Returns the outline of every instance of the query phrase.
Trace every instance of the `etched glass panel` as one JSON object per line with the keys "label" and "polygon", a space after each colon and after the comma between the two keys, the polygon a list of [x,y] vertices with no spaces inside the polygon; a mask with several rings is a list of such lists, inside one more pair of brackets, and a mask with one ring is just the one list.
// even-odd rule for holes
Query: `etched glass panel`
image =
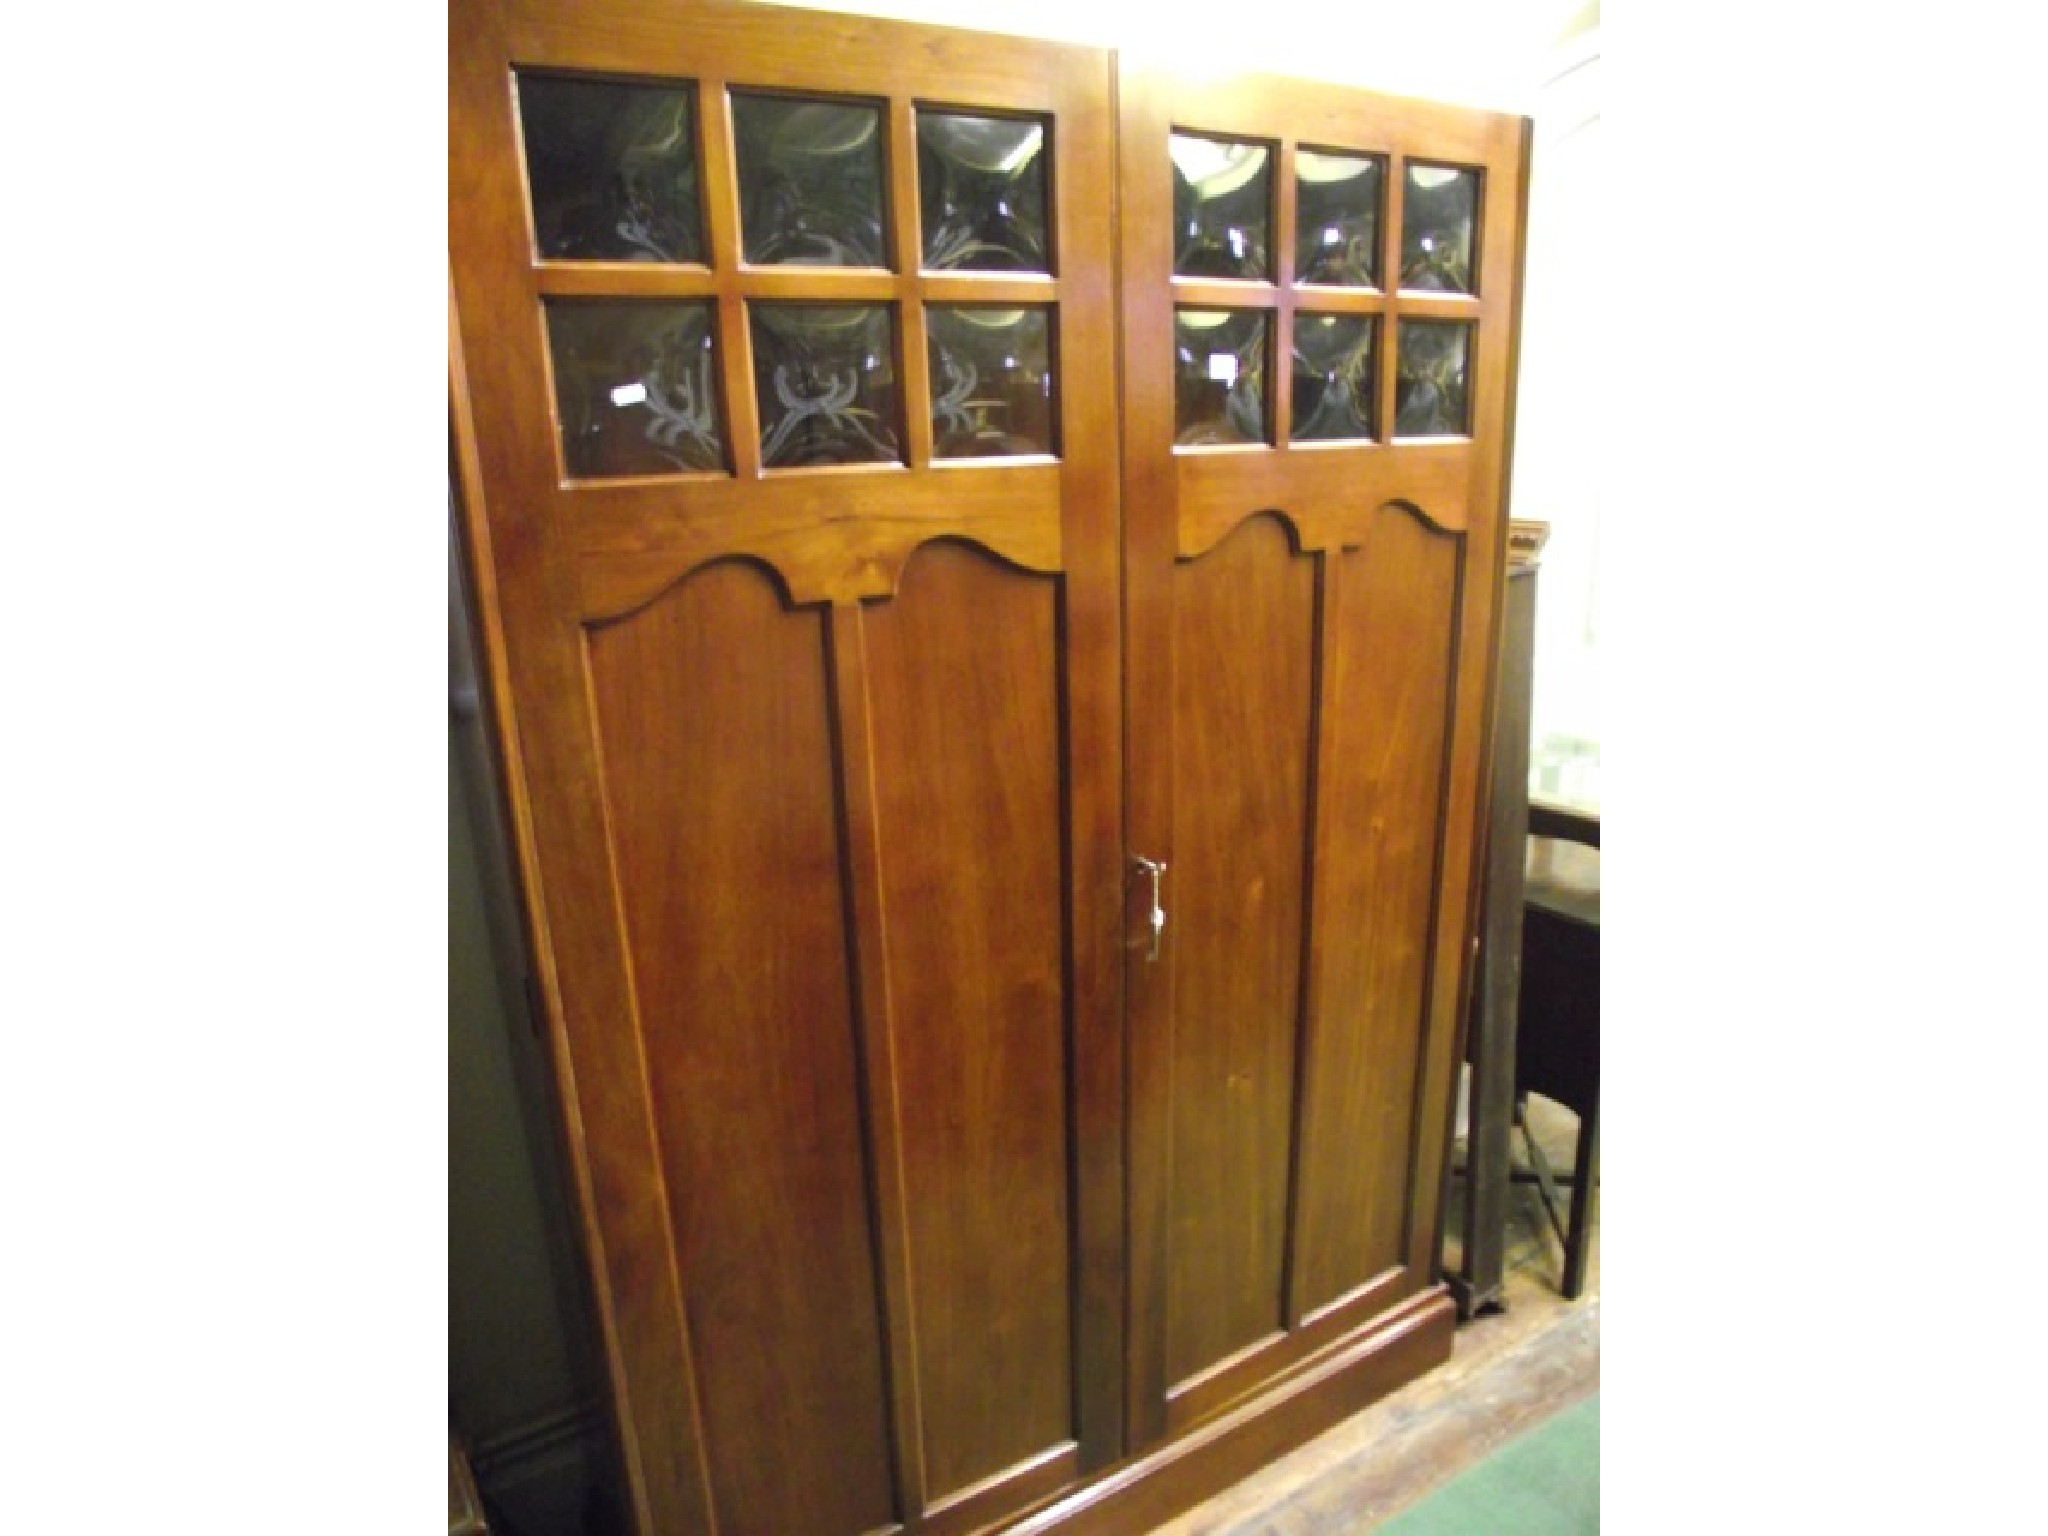
{"label": "etched glass panel", "polygon": [[733,94],[731,103],[740,193],[743,254],[747,263],[869,267],[888,267],[883,185],[882,114],[877,106],[853,102]]}
{"label": "etched glass panel", "polygon": [[1406,289],[1475,293],[1473,262],[1474,233],[1478,203],[1479,176],[1476,171],[1410,163],[1405,170],[1401,286]]}
{"label": "etched glass panel", "polygon": [[1462,435],[1469,433],[1469,350],[1472,327],[1469,323],[1402,320],[1398,325],[1398,342],[1395,435],[1404,437]]}
{"label": "etched glass panel", "polygon": [[1296,312],[1293,337],[1291,435],[1293,441],[1361,439],[1373,437],[1376,317]]}
{"label": "etched glass panel", "polygon": [[1053,355],[1049,309],[1043,307],[931,306],[927,311],[933,404],[934,455],[939,459],[1056,453]]}
{"label": "etched glass panel", "polygon": [[1296,282],[1365,287],[1378,287],[1380,214],[1383,173],[1382,161],[1376,157],[1335,154],[1301,149],[1296,152],[1297,192]]}
{"label": "etched glass panel", "polygon": [[1047,216],[1045,126],[1034,120],[921,111],[917,114],[918,162],[924,264],[927,268],[1051,272]]}
{"label": "etched glass panel", "polygon": [[1193,446],[1270,441],[1266,412],[1265,361],[1269,320],[1265,311],[1202,310],[1182,308],[1175,313],[1176,367],[1176,445]]}
{"label": "etched glass panel", "polygon": [[1174,180],[1175,247],[1174,274],[1182,276],[1265,279],[1268,275],[1271,182],[1268,147],[1176,133],[1169,140]]}
{"label": "etched glass panel", "polygon": [[704,255],[692,91],[686,87],[660,87],[522,75],[517,88],[537,248],[542,258],[702,263]]}
{"label": "etched glass panel", "polygon": [[900,408],[893,312],[887,306],[801,303],[759,303],[748,306],[764,467],[900,461]]}
{"label": "etched glass panel", "polygon": [[727,467],[717,404],[715,330],[709,301],[549,300],[545,307],[566,473],[575,478],[660,475],[686,471],[721,471]]}

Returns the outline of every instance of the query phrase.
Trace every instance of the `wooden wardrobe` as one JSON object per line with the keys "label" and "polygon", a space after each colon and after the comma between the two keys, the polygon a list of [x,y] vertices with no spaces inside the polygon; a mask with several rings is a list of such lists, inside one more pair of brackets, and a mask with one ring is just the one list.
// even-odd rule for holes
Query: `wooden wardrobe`
{"label": "wooden wardrobe", "polygon": [[1449,1356],[1453,1313],[1437,1262],[1498,600],[1527,150],[1526,122],[1289,80],[1186,81],[1125,54],[770,6],[666,0],[455,0],[451,12],[451,396],[456,468],[519,863],[634,1514],[643,1536],[1143,1530]]}

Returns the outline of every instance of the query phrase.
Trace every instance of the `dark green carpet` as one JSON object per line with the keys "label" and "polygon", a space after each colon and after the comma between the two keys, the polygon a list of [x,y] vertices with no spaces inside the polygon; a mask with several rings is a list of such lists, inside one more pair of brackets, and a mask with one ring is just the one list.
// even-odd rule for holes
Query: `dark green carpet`
{"label": "dark green carpet", "polygon": [[1480,1463],[1378,1529],[1377,1536],[1584,1536],[1599,1530],[1599,1395],[1595,1394],[1497,1449]]}

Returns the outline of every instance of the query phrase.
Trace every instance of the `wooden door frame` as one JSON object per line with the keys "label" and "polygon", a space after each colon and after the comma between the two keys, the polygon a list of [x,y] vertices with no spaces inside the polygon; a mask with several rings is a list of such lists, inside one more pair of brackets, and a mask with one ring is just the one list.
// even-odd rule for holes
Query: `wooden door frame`
{"label": "wooden door frame", "polygon": [[[752,50],[745,86],[890,97],[889,133],[914,131],[904,72],[927,83],[918,100],[969,108],[1025,101],[1056,118],[1053,207],[1062,270],[1053,279],[925,274],[900,211],[915,190],[897,155],[888,191],[899,212],[891,276],[827,275],[838,288],[899,303],[901,348],[924,346],[914,301],[1057,303],[1063,338],[1101,338],[1114,350],[1112,208],[1083,190],[1114,182],[1109,54],[1073,45],[719,0],[679,8],[649,0],[595,0],[569,15],[517,0],[455,0],[450,65],[450,193],[464,217],[451,220],[450,389],[454,465],[502,766],[567,1146],[636,1525],[666,1534],[708,1529],[703,1434],[678,1264],[665,1235],[667,1195],[639,1172],[658,1167],[648,1073],[629,1020],[635,1004],[600,784],[604,771],[586,673],[586,624],[631,612],[706,562],[736,550],[773,567],[794,602],[831,604],[837,689],[860,691],[859,605],[889,596],[914,550],[933,536],[966,536],[1022,569],[1059,576],[1060,655],[1089,657],[1061,671],[1063,773],[1072,768],[1062,883],[1069,904],[1067,1049],[1076,1434],[1067,1477],[1104,1468],[1123,1453],[1122,895],[1120,582],[1114,366],[1060,367],[1067,448],[1055,461],[1009,469],[930,468],[930,395],[911,368],[904,404],[909,469],[881,491],[826,470],[782,482],[824,486],[876,521],[810,542],[789,522],[755,530],[744,501],[759,472],[751,399],[729,388],[720,400],[738,473],[696,483],[697,514],[678,524],[639,483],[567,484],[557,457],[539,300],[552,294],[797,297],[797,284],[777,273],[714,265],[694,273],[536,259],[528,226],[512,95],[512,66],[696,80],[701,113],[732,80],[735,50]],[[986,1499],[952,1499],[939,1519],[919,1469],[914,1375],[904,1364],[902,1300],[890,1318],[897,1491],[907,1519],[933,1530],[966,1528]],[[1004,476],[989,519],[957,529],[959,474]],[[876,1197],[882,1270],[901,1280],[900,1201]],[[720,306],[720,345],[745,355],[737,302]],[[736,247],[730,212],[714,198],[708,210],[712,244]],[[854,944],[874,940],[873,905],[856,902]],[[875,998],[869,966],[860,986],[873,1039]],[[861,1114],[871,1119],[889,1089],[871,1084]],[[1050,1490],[1050,1465],[1027,1483]]]}
{"label": "wooden door frame", "polygon": [[[1367,1316],[1410,1298],[1448,1309],[1440,1278],[1442,1199],[1483,832],[1480,786],[1490,738],[1502,582],[1531,129],[1529,120],[1290,79],[1243,75],[1222,83],[1188,78],[1168,63],[1125,50],[1118,54],[1120,247],[1123,347],[1127,823],[1133,852],[1174,865],[1172,576],[1175,560],[1208,551],[1256,508],[1285,506],[1299,548],[1327,552],[1358,547],[1377,508],[1400,505],[1460,539],[1455,678],[1445,765],[1440,880],[1429,945],[1428,1010],[1409,1163],[1406,1263],[1334,1317],[1305,1317],[1298,1284],[1290,1279],[1285,1336],[1210,1382],[1192,1409],[1197,1423],[1281,1375],[1311,1368]],[[1302,299],[1291,287],[1294,143],[1387,155],[1381,291],[1318,292],[1313,308],[1402,317],[1470,319],[1479,324],[1470,437],[1446,444],[1391,440],[1395,359],[1388,318],[1380,320],[1379,391],[1387,434],[1368,447],[1286,448],[1290,377],[1283,331]],[[1171,1092],[1163,1047],[1174,1018],[1172,968],[1133,956],[1127,972],[1131,1320],[1127,1413],[1133,1450],[1186,1429],[1188,1419],[1168,1415],[1163,1335],[1169,1239],[1162,1154]],[[1172,128],[1275,143],[1271,287],[1234,280],[1166,280],[1173,261],[1166,140]],[[1160,451],[1175,440],[1173,357],[1175,302],[1271,307],[1271,447]],[[1448,298],[1397,291],[1402,165],[1408,157],[1484,168],[1477,298]],[[1321,584],[1322,655],[1340,608],[1328,573]],[[1304,986],[1304,1044],[1314,988]]]}

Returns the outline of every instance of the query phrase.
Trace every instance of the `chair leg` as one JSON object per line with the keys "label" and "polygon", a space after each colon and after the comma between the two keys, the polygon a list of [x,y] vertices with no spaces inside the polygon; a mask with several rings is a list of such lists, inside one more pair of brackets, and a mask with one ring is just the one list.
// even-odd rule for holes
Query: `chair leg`
{"label": "chair leg", "polygon": [[1563,1297],[1574,1300],[1583,1292],[1590,1235],[1595,1216],[1598,1179],[1598,1095],[1582,1112],[1575,1156],[1575,1166],[1562,1287]]}

